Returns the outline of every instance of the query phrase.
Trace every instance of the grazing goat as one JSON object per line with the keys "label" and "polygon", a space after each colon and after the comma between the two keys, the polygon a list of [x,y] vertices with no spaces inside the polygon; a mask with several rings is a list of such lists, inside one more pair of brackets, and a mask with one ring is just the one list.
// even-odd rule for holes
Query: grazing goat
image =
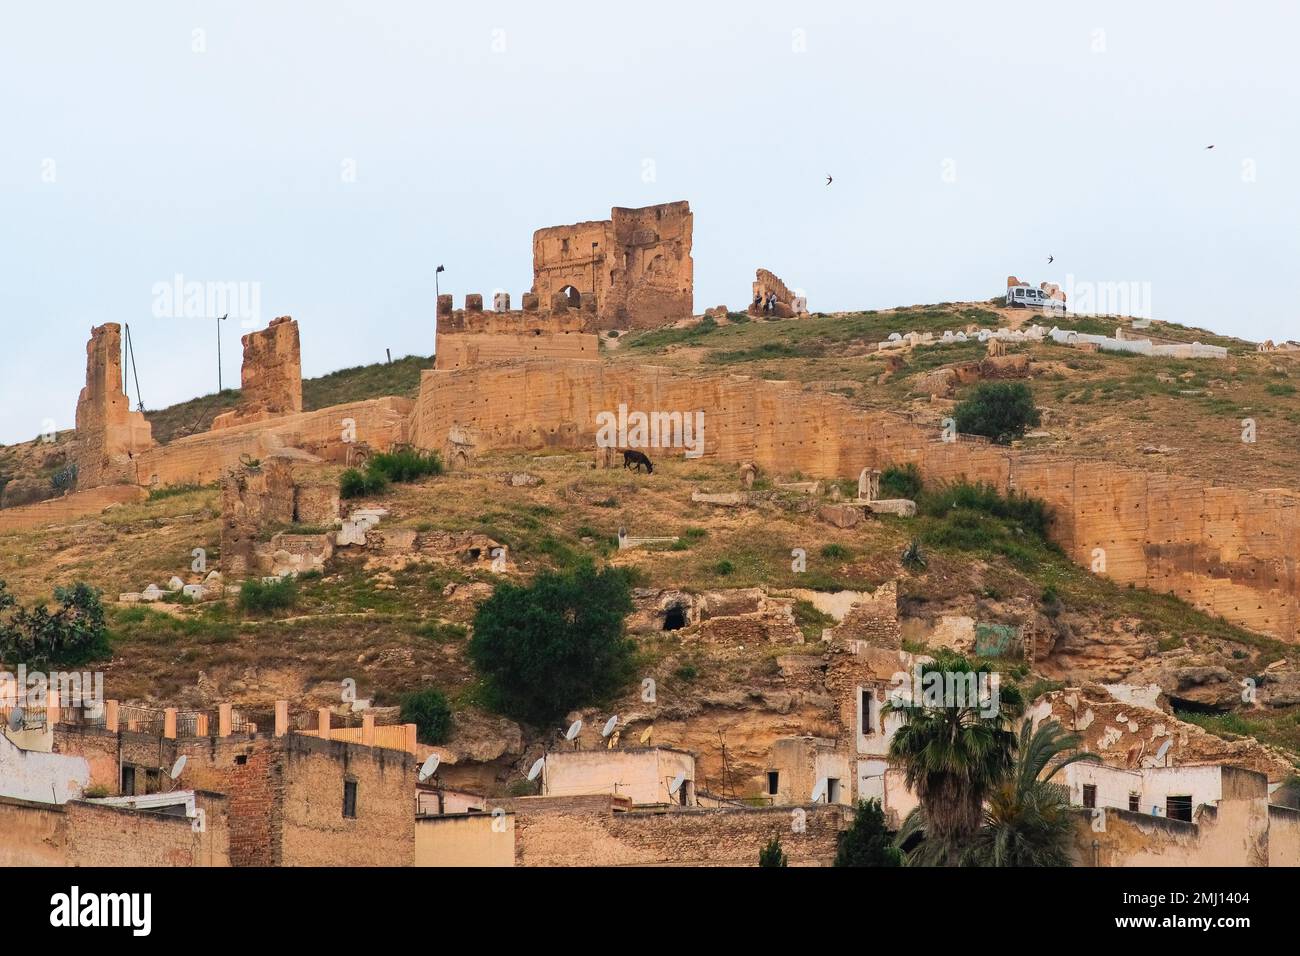
{"label": "grazing goat", "polygon": [[623,450],[622,453],[624,457],[624,469],[635,466],[635,470],[639,472],[643,465],[647,473],[653,473],[653,465],[648,457],[642,452],[635,450]]}

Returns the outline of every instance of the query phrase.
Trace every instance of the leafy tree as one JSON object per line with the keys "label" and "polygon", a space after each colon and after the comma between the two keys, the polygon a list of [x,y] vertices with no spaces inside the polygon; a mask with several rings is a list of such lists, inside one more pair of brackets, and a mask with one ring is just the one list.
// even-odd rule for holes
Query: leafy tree
{"label": "leafy tree", "polygon": [[[1001,687],[995,708],[984,707],[979,700],[944,699],[936,705],[923,699],[892,702],[887,706],[905,717],[890,743],[889,758],[904,768],[907,786],[917,795],[920,806],[905,821],[898,838],[900,846],[917,834],[925,838],[914,852],[910,862],[939,865],[956,865],[982,822],[984,800],[999,785],[1012,765],[1017,738],[1007,727],[1008,712],[1020,710],[1019,696],[1012,687]],[[963,656],[948,654],[922,666],[921,687],[927,687],[927,675],[935,672],[940,680],[950,675],[955,684],[979,672]]]}
{"label": "leafy tree", "polygon": [[246,613],[267,614],[274,611],[293,607],[297,600],[298,583],[295,578],[287,576],[274,581],[266,581],[256,578],[248,579],[241,584],[238,599],[239,608]]}
{"label": "leafy tree", "polygon": [[501,583],[478,609],[469,648],[470,658],[485,678],[489,699],[497,710],[513,718],[539,725],[554,721],[576,707],[591,703],[617,691],[630,677],[635,645],[625,634],[625,616],[632,611],[629,570],[607,567],[597,571],[589,559],[570,568],[559,572],[542,572],[529,586]]}
{"label": "leafy tree", "polygon": [[967,861],[977,865],[1018,867],[1041,866],[1066,866],[1070,864],[1069,843],[1074,826],[1067,788],[1051,780],[1063,767],[1078,761],[1099,761],[1097,754],[1077,750],[1082,738],[1065,732],[1058,721],[1042,721],[1035,732],[1031,718],[1025,718],[1020,729],[1015,764],[1003,781],[990,792],[985,810],[985,824],[974,839]]}
{"label": "leafy tree", "polygon": [[425,743],[437,745],[445,742],[450,734],[452,719],[451,709],[444,695],[436,689],[430,688],[405,695],[400,699],[400,716],[403,723],[416,723],[418,738]]}
{"label": "leafy tree", "polygon": [[902,864],[902,853],[893,845],[879,800],[873,799],[858,801],[852,826],[839,834],[837,852],[834,863],[835,867],[896,867]]}
{"label": "leafy tree", "polygon": [[954,419],[959,433],[986,436],[1001,445],[1022,437],[1029,426],[1037,426],[1042,420],[1029,388],[1024,382],[986,382],[979,384],[968,398],[958,404],[954,411]]}
{"label": "leafy tree", "polygon": [[788,867],[788,859],[782,848],[779,835],[774,833],[768,843],[760,850],[758,867]]}
{"label": "leafy tree", "polygon": [[0,658],[11,663],[22,662],[32,666],[49,666],[74,667],[109,656],[110,652],[101,593],[84,582],[78,582],[71,587],[55,587],[53,594],[57,607],[52,611],[43,603],[29,610],[18,604],[0,579],[0,613],[8,612],[8,618],[0,622]]}

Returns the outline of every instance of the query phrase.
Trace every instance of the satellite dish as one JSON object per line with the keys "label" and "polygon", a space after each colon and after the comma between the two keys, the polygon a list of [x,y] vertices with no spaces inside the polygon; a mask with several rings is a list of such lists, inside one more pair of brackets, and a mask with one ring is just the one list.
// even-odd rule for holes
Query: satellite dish
{"label": "satellite dish", "polygon": [[573,722],[567,730],[565,734],[566,741],[572,741],[577,737],[581,730],[583,725],[583,720],[579,719]]}
{"label": "satellite dish", "polygon": [[436,753],[430,755],[424,762],[420,768],[418,774],[418,781],[422,783],[429,779],[436,771],[440,764],[440,756]]}
{"label": "satellite dish", "polygon": [[618,723],[618,715],[614,715],[609,718],[602,729],[601,734],[602,738],[607,738],[612,734]]}
{"label": "satellite dish", "polygon": [[25,717],[24,710],[21,705],[13,707],[9,715],[8,724],[10,731],[15,732],[20,731]]}
{"label": "satellite dish", "polygon": [[685,772],[679,772],[669,786],[669,794],[675,796],[681,788],[685,780]]}
{"label": "satellite dish", "polygon": [[1171,747],[1173,742],[1172,738],[1167,740],[1161,745],[1156,754],[1156,760],[1160,761],[1165,759],[1167,754]]}
{"label": "satellite dish", "polygon": [[184,769],[187,762],[187,757],[183,754],[174,763],[168,776],[173,780],[177,779]]}
{"label": "satellite dish", "polygon": [[640,736],[640,743],[645,744],[650,740],[654,729],[654,725],[650,725],[646,729]]}
{"label": "satellite dish", "polygon": [[535,780],[541,772],[545,764],[545,756],[538,758],[532,765],[527,775],[527,780],[531,782]]}
{"label": "satellite dish", "polygon": [[818,780],[811,794],[811,802],[815,803],[821,801],[824,796],[826,788],[826,779],[824,778]]}

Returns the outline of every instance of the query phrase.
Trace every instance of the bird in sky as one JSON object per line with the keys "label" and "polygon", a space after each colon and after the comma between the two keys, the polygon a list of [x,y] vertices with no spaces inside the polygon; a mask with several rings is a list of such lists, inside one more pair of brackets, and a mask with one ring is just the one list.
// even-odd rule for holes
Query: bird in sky
{"label": "bird in sky", "polygon": [[1206,147],[1207,150],[1215,148],[1214,144],[1211,144]]}
{"label": "bird in sky", "polygon": [[1054,256],[1050,255],[1049,256],[1047,260],[1048,264],[1051,264],[1054,260]]}
{"label": "bird in sky", "polygon": [[828,174],[826,178],[826,185],[830,185],[833,181],[833,177],[832,176]]}

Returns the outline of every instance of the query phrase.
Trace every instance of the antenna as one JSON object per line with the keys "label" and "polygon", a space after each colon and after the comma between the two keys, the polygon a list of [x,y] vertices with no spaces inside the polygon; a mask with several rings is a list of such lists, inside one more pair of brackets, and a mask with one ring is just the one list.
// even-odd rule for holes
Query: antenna
{"label": "antenna", "polygon": [[639,741],[643,744],[647,744],[651,738],[654,730],[654,725],[650,724],[640,736]]}
{"label": "antenna", "polygon": [[603,727],[601,733],[602,738],[607,738],[612,734],[616,727],[619,719],[618,714],[610,717]]}
{"label": "antenna", "polygon": [[544,768],[546,758],[544,756],[538,758],[532,765],[527,775],[527,781],[534,781]]}
{"label": "antenna", "polygon": [[18,732],[22,728],[25,717],[25,713],[22,705],[17,705],[11,710],[8,720],[8,727],[11,732]]}
{"label": "antenna", "polygon": [[430,755],[423,763],[418,772],[417,778],[419,782],[423,783],[433,776],[440,764],[440,756],[436,753]]}
{"label": "antenna", "polygon": [[826,778],[820,778],[812,791],[811,798],[811,802],[816,803],[821,802],[825,794],[827,783]]}
{"label": "antenna", "polygon": [[187,762],[187,756],[183,755],[176,759],[170,770],[163,770],[167,775],[169,779],[169,783],[166,792],[170,792],[174,787],[177,779],[183,771]]}

